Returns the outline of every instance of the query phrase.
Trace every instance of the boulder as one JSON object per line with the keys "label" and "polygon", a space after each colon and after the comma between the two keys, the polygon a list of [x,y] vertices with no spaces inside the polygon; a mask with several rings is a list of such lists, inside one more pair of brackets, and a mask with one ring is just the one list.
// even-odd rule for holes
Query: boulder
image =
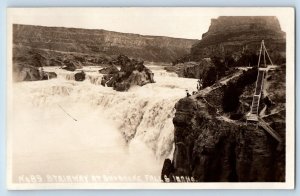
{"label": "boulder", "polygon": [[82,67],[81,63],[79,62],[68,60],[66,60],[62,63],[65,65],[61,68],[69,71],[75,71],[77,69],[81,69]]}
{"label": "boulder", "polygon": [[57,78],[57,74],[54,72],[47,72],[43,71],[45,72],[42,74],[42,80],[47,80],[55,78]]}
{"label": "boulder", "polygon": [[15,75],[15,80],[18,81],[35,81],[40,80],[40,76],[39,71],[37,68],[30,66],[22,66]]}
{"label": "boulder", "polygon": [[131,64],[131,62],[130,58],[125,55],[120,55],[116,58],[118,59],[113,60],[112,62],[117,65],[124,66],[129,65],[127,64]]}
{"label": "boulder", "polygon": [[136,68],[132,69],[135,71],[129,72],[120,72],[120,74],[115,74],[114,77],[113,76],[115,82],[112,83],[114,90],[121,91],[126,91],[132,86],[139,85],[137,86],[142,86],[149,83],[154,83],[153,75],[154,75],[150,70],[145,67],[144,68],[142,71],[137,71],[140,70]]}
{"label": "boulder", "polygon": [[[112,79],[113,75],[109,74],[105,75],[104,75],[101,80],[101,85],[103,86],[107,86],[109,85],[107,83],[112,81]],[[112,86],[110,85],[108,86],[110,87]]]}
{"label": "boulder", "polygon": [[99,69],[99,73],[104,74],[114,74],[119,72],[118,68],[116,66],[112,65],[111,66],[103,68],[100,70]]}
{"label": "boulder", "polygon": [[18,81],[16,82],[23,81],[31,81],[46,80],[54,78],[57,78],[57,74],[54,72],[49,72],[43,71],[41,67],[37,67],[26,65],[15,65],[14,68],[14,81]]}
{"label": "boulder", "polygon": [[142,86],[149,83],[153,83],[155,82],[153,77],[154,75],[151,71],[151,70],[144,66],[143,61],[139,61],[134,59],[130,59],[126,56],[125,55],[121,55],[115,60],[113,60],[113,63],[121,66],[121,70],[113,74],[108,74],[103,77],[101,83],[104,86],[113,87],[114,90],[119,91],[126,91],[132,86],[139,85],[137,86]]}
{"label": "boulder", "polygon": [[174,172],[174,167],[170,159],[165,159],[164,162],[161,174],[161,180],[164,182],[171,182],[173,181],[172,176],[173,170]]}
{"label": "boulder", "polygon": [[[177,64],[172,70],[176,72],[179,77],[191,78],[202,79],[203,81],[203,87],[206,87],[213,84],[218,78],[222,76],[225,72],[214,64],[214,62],[209,58],[204,58],[197,62],[192,62],[194,61]],[[167,70],[171,70],[168,67]]]}
{"label": "boulder", "polygon": [[49,65],[51,66],[55,66],[62,67],[63,65],[63,63],[58,59],[50,59],[49,62],[50,62]]}
{"label": "boulder", "polygon": [[84,71],[82,71],[80,72],[75,74],[75,81],[84,81],[86,77],[86,75]]}

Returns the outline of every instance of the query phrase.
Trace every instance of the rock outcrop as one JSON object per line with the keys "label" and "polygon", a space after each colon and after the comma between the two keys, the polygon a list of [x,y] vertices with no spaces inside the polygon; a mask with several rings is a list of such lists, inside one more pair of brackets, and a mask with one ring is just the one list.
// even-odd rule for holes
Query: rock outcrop
{"label": "rock outcrop", "polygon": [[276,64],[280,64],[285,63],[285,57],[286,45],[285,34],[281,29],[278,19],[274,16],[221,16],[216,19],[211,19],[211,24],[208,31],[202,35],[202,39],[198,43],[194,44],[189,55],[184,56],[174,61],[174,64],[190,61],[199,61],[204,58],[220,57],[225,61],[228,60],[233,61],[230,65],[241,66],[254,66],[257,62],[258,49],[262,40],[265,40],[265,43],[272,60]]}
{"label": "rock outcrop", "polygon": [[103,68],[100,70],[99,69],[99,73],[104,74],[114,74],[119,72],[118,68],[114,65],[110,65],[110,66]]}
{"label": "rock outcrop", "polygon": [[[161,177],[165,182],[186,182],[190,181],[207,182],[285,182],[285,176],[285,94],[285,33],[281,31],[279,23],[276,17],[221,17],[213,20],[208,32],[204,34],[201,40],[193,46],[189,55],[180,58],[173,62],[175,66],[165,68],[170,71],[175,71],[180,77],[208,78],[207,87],[194,95],[179,100],[175,106],[176,112],[173,121],[175,150],[172,159],[166,159],[162,170]],[[268,72],[259,108],[260,118],[278,134],[282,140],[281,144],[260,126],[246,124],[246,114],[250,111],[257,73],[258,54],[261,40],[265,40],[265,44],[274,64],[280,65]],[[243,66],[253,66],[253,70],[243,71],[233,68]],[[203,61],[209,57],[210,61]],[[203,71],[208,68],[208,72]]]}
{"label": "rock outcrop", "polygon": [[48,80],[53,78],[57,78],[57,74],[54,72],[48,72],[41,70],[41,67],[36,67],[25,65],[17,65],[19,66],[15,67],[13,80],[17,82],[24,81],[33,81],[44,80]]}
{"label": "rock outcrop", "polygon": [[268,16],[242,16],[238,17],[234,16],[223,16],[216,19],[212,19],[208,32],[203,34],[201,41],[192,47],[191,54],[192,59],[199,59],[213,56],[217,56],[225,58],[226,55],[230,55],[236,60],[242,57],[243,53],[258,54],[258,50],[261,40],[264,40],[272,59],[276,63],[283,63],[281,58],[285,58],[285,33],[281,30],[279,22],[276,17]]}
{"label": "rock outcrop", "polygon": [[90,55],[115,56],[113,55],[123,54],[135,59],[140,58],[145,61],[166,62],[170,62],[174,60],[179,56],[183,56],[189,52],[191,47],[197,40],[175,38],[160,36],[147,36],[135,34],[114,32],[103,30],[82,29],[76,28],[53,27],[35,26],[29,25],[13,24],[13,42],[16,47],[27,47],[47,51],[69,52]]}
{"label": "rock outcrop", "polygon": [[75,77],[75,81],[84,81],[86,77],[86,75],[84,71],[82,71],[77,73],[76,73],[74,77]]}
{"label": "rock outcrop", "polygon": [[121,66],[121,70],[117,72],[112,74],[108,74],[104,76],[103,77],[101,83],[104,86],[113,87],[114,90],[119,91],[126,91],[132,86],[139,85],[137,86],[142,86],[149,83],[154,83],[154,75],[151,70],[144,66],[143,61],[138,61],[134,59],[131,59],[124,55],[121,55],[113,62],[117,65]]}
{"label": "rock outcrop", "polygon": [[[250,109],[256,79],[257,69],[245,71],[238,70],[234,73],[225,77],[214,84],[200,91],[196,94],[182,99],[177,102],[175,107],[176,111],[173,121],[174,127],[174,137],[175,149],[172,160],[167,159],[164,164],[162,171],[162,180],[174,182],[183,181],[187,182],[191,179],[200,182],[285,182],[285,176],[285,95],[285,70],[284,66],[280,66],[268,73],[266,87],[260,107],[261,117],[283,138],[283,142],[279,143],[261,127],[245,122],[245,116]],[[230,103],[230,98],[237,99],[234,103]],[[225,107],[236,105],[230,109]]]}
{"label": "rock outcrop", "polygon": [[230,72],[230,69],[222,62],[221,62],[219,58],[215,57],[211,58],[204,58],[198,61],[199,62],[192,61],[181,63],[171,66],[167,66],[166,65],[165,70],[172,72],[176,72],[179,77],[192,78],[202,79],[203,81],[203,87],[206,87],[212,85],[217,80],[228,73],[226,72]]}
{"label": "rock outcrop", "polygon": [[65,65],[61,68],[69,71],[75,71],[77,69],[81,69],[82,67],[81,63],[77,61],[78,62],[74,61],[66,60],[62,63]]}
{"label": "rock outcrop", "polygon": [[[23,67],[40,68],[38,67],[52,66],[56,66],[69,71],[74,71],[77,69],[83,68],[82,67],[81,57],[73,54],[68,54],[51,51],[46,51],[30,48],[18,47],[14,47],[13,50],[13,68],[14,74],[18,75],[21,74],[17,71],[21,71]],[[99,65],[88,62],[84,62],[85,65]]]}

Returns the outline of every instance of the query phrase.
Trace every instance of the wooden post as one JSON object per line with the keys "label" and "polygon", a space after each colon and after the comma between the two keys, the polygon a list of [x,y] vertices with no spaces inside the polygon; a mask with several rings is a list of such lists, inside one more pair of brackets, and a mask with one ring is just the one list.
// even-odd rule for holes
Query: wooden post
{"label": "wooden post", "polygon": [[262,41],[259,54],[258,64],[258,68],[259,68],[261,55],[263,45],[263,41]]}
{"label": "wooden post", "polygon": [[262,42],[263,47],[263,51],[264,63],[265,69],[267,67],[266,60],[266,52],[265,48],[266,50],[264,43],[264,39]]}

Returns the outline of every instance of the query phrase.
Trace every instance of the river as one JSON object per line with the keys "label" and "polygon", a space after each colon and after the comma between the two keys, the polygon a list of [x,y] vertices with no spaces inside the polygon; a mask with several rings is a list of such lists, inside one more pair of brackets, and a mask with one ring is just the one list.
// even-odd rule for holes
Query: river
{"label": "river", "polygon": [[102,75],[98,73],[99,67],[83,67],[88,77],[84,82],[74,82],[74,72],[70,72],[54,67],[45,67],[46,71],[54,71],[58,74],[58,78],[44,81],[22,82],[13,84],[13,106],[12,153],[12,162],[13,180],[16,182],[20,181],[20,176],[29,176],[33,174],[42,176],[53,175],[103,175],[142,176],[142,181],[147,181],[143,176],[148,175],[159,178],[164,158],[171,156],[173,151],[173,126],[172,121],[175,112],[174,105],[181,98],[186,96],[185,92],[186,88],[191,92],[196,89],[197,79],[178,78],[175,73],[168,73],[159,66],[148,66],[154,73],[154,79],[156,83],[148,84],[141,87],[133,87],[127,92],[118,92],[108,87],[104,87],[100,85]]}

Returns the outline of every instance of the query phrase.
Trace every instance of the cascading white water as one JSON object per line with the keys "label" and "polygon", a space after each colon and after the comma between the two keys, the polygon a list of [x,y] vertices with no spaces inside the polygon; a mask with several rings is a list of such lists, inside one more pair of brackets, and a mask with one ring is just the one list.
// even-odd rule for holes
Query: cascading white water
{"label": "cascading white water", "polygon": [[[185,96],[185,89],[192,91],[196,89],[196,79],[177,78],[174,73],[168,73],[160,67],[150,67],[154,73],[156,83],[131,88],[128,92],[118,92],[108,87],[100,86],[102,75],[97,72],[97,68],[84,67],[87,76],[84,82],[74,82],[74,73],[56,68],[48,68],[49,71],[55,71],[59,78],[46,81],[14,83],[14,117],[13,142],[14,180],[20,175],[33,174],[49,175],[47,174],[64,175],[80,174],[85,175],[99,175],[103,174],[114,175],[148,175],[159,176],[162,168],[162,161],[171,154],[173,145],[173,128],[172,120],[174,116],[174,104],[181,98]],[[73,120],[71,116],[78,121]]]}

